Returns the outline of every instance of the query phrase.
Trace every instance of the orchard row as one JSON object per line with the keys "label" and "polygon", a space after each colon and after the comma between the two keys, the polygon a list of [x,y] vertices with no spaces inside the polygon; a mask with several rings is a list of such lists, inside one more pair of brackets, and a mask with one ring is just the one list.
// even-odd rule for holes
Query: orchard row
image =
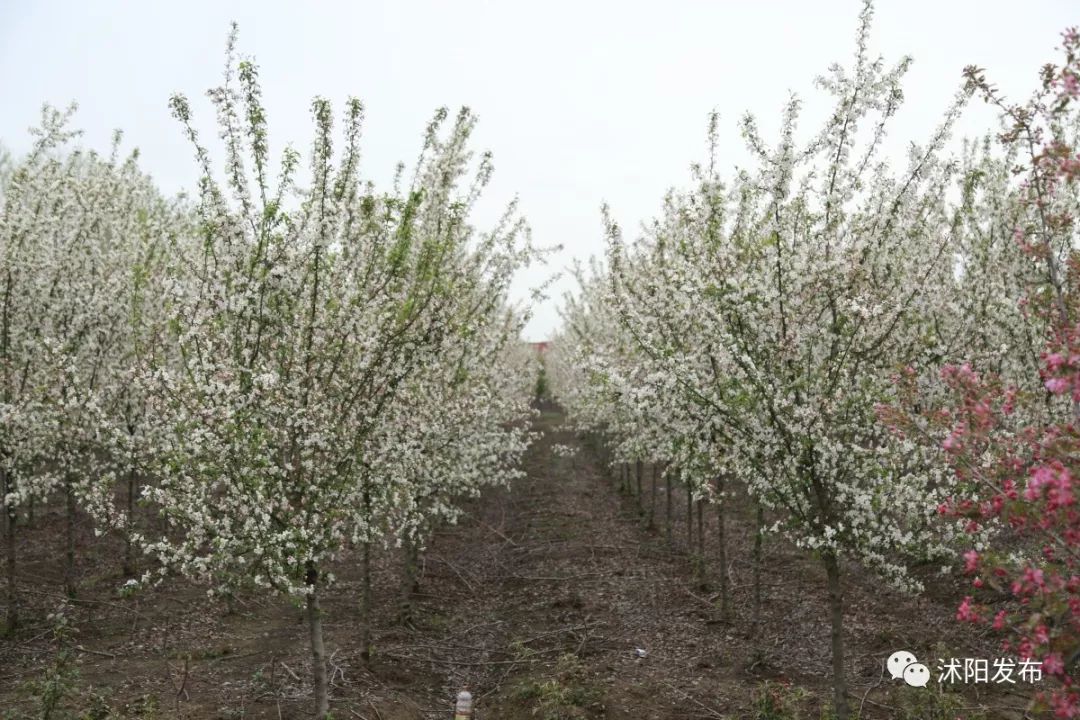
{"label": "orchard row", "polygon": [[[966,82],[931,138],[911,146],[905,164],[895,167],[884,159],[886,131],[903,98],[901,82],[910,60],[888,65],[868,52],[872,7],[867,2],[861,15],[854,59],[848,67],[835,66],[817,84],[834,108],[821,127],[799,133],[800,103],[788,102],[775,143],[767,143],[750,115],[741,124],[755,164],[726,177],[716,156],[718,122],[710,122],[707,159],[693,167],[692,186],[666,195],[662,214],[631,241],[607,215],[607,258],[578,271],[581,291],[568,299],[547,369],[553,391],[582,430],[603,434],[617,463],[661,465],[669,482],[683,482],[697,500],[717,506],[721,535],[730,499],[742,494],[756,509],[759,532],[778,532],[820,560],[827,577],[834,680],[833,710],[840,719],[850,716],[845,678],[843,572],[855,562],[900,588],[918,592],[923,584],[909,569],[929,562],[948,570],[962,554],[975,588],[957,611],[960,621],[992,623],[1012,653],[1044,662],[1053,687],[1034,701],[1072,718],[1080,707],[1074,683],[1080,640],[1080,519],[1075,510],[1080,354],[1077,245],[1080,40],[1074,30],[1064,34],[1064,64],[1047,68],[1033,98],[1023,106],[1006,103],[975,67],[965,70]],[[956,153],[948,139],[956,122],[973,97],[1000,109],[1002,128]],[[731,615],[723,540],[717,565],[721,610]],[[1000,540],[1007,534],[1019,539],[1006,554]]]}

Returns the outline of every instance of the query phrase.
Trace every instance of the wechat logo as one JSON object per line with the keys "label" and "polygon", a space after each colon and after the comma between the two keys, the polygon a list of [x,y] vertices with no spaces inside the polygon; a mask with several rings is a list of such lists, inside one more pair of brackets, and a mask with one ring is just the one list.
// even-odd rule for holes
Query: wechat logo
{"label": "wechat logo", "polygon": [[918,662],[915,656],[910,651],[895,651],[888,659],[886,665],[892,679],[902,679],[909,685],[915,687],[924,687],[929,682],[930,672],[927,666]]}

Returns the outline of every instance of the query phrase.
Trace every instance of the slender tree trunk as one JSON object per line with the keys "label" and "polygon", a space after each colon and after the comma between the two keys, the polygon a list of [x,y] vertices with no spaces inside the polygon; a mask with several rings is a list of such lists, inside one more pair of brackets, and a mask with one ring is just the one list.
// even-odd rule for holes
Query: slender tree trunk
{"label": "slender tree trunk", "polygon": [[420,541],[415,539],[409,545],[410,558],[412,571],[412,583],[410,587],[410,593],[414,598],[419,594],[420,590],[419,570],[420,566]]}
{"label": "slender tree trunk", "polygon": [[688,553],[692,554],[694,549],[693,546],[693,494],[690,485],[687,484],[686,492],[687,500],[686,512],[687,528],[687,549]]}
{"label": "slender tree trunk", "polygon": [[650,502],[647,518],[647,527],[652,531],[655,527],[655,519],[657,499],[657,464],[652,462]]}
{"label": "slender tree trunk", "polygon": [[635,461],[636,487],[637,504],[639,515],[643,513],[644,509],[643,500],[643,493],[642,489],[643,481],[643,462],[639,459]]}
{"label": "slender tree trunk", "polygon": [[361,658],[365,663],[369,661],[371,656],[372,616],[373,607],[372,596],[371,569],[371,542],[364,542],[362,548],[362,584],[361,607],[362,617],[361,640]]}
{"label": "slender tree trunk", "polygon": [[699,586],[703,588],[706,586],[706,562],[704,546],[704,501],[699,499],[696,503],[697,515],[697,539],[696,562],[695,562],[697,578]]}
{"label": "slender tree trunk", "polygon": [[127,480],[127,526],[125,536],[125,550],[122,570],[125,577],[133,577],[136,573],[134,558],[132,537],[134,529],[134,515],[137,496],[136,469],[133,465],[129,468]]}
{"label": "slender tree trunk", "polygon": [[69,598],[74,598],[76,594],[75,579],[75,512],[76,512],[74,491],[72,479],[69,475],[65,480],[66,521],[65,526],[65,558],[64,581],[65,591]]}
{"label": "slender tree trunk", "polygon": [[308,562],[306,570],[306,579],[309,590],[307,597],[307,612],[311,647],[312,653],[314,690],[316,713],[316,720],[325,720],[329,711],[328,686],[326,668],[326,657],[322,629],[322,615],[318,590],[319,575],[314,563]]}
{"label": "slender tree trunk", "polygon": [[834,702],[834,710],[837,720],[848,720],[849,716],[845,670],[843,631],[843,597],[841,583],[841,574],[838,559],[835,554],[829,553],[823,556],[827,577],[828,592],[831,626],[831,638]]}
{"label": "slender tree trunk", "polygon": [[673,490],[671,480],[671,473],[665,471],[666,514],[665,519],[665,528],[666,540],[670,545],[673,541]]}
{"label": "slender tree trunk", "polygon": [[28,501],[27,516],[26,521],[28,526],[33,526],[35,519],[35,500],[32,496]]}
{"label": "slender tree trunk", "polygon": [[753,551],[753,593],[752,616],[752,627],[753,637],[757,639],[760,627],[762,599],[761,572],[763,559],[764,508],[758,503],[756,513],[756,524]]}
{"label": "slender tree trunk", "polygon": [[728,562],[726,550],[726,500],[724,496],[725,482],[723,476],[717,476],[717,528],[719,577],[721,610],[721,615],[725,620],[730,618],[732,613],[728,572]]}
{"label": "slender tree trunk", "polygon": [[[366,663],[370,661],[372,646],[372,631],[374,606],[372,592],[371,543],[368,539],[362,545],[362,574],[361,609],[362,616],[361,641],[361,660]],[[363,483],[362,502],[364,517],[370,518],[372,507],[370,488],[366,476]]]}
{"label": "slender tree trunk", "polygon": [[415,561],[414,543],[413,539],[406,537],[402,541],[403,559],[403,570],[401,600],[399,619],[401,623],[410,624],[413,619],[413,603],[418,584],[416,575],[417,569]]}
{"label": "slender tree trunk", "polygon": [[[10,634],[19,626],[18,607],[18,594],[16,580],[16,549],[15,536],[17,517],[16,507],[5,502],[4,508],[6,584],[6,633]],[[0,465],[0,487],[3,491],[3,498],[14,491],[13,484],[6,470]]]}

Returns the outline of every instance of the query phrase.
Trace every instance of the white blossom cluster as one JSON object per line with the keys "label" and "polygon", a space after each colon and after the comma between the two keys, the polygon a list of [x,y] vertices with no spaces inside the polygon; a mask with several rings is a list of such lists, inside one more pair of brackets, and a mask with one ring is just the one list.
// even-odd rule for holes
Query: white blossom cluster
{"label": "white blossom cluster", "polygon": [[5,512],[10,519],[19,507],[45,498],[60,485],[117,525],[109,481],[116,467],[129,465],[145,448],[148,429],[143,422],[144,402],[132,389],[137,355],[151,321],[161,308],[147,308],[143,303],[170,245],[189,224],[176,205],[166,203],[136,165],[137,154],[119,158],[119,133],[108,157],[80,150],[66,151],[66,145],[75,134],[66,129],[73,107],[64,113],[46,107],[31,154],[0,175],[0,424],[0,474]]}
{"label": "white blossom cluster", "polygon": [[[165,295],[169,327],[159,355],[146,358],[145,392],[165,400],[158,410],[172,431],[158,448],[160,482],[146,489],[146,497],[178,532],[144,540],[163,572],[178,568],[224,591],[243,581],[299,597],[320,586],[319,570],[349,544],[410,533],[440,518],[454,518],[454,499],[476,494],[482,485],[510,480],[530,437],[516,422],[527,417],[528,368],[513,357],[523,316],[507,306],[506,291],[514,271],[534,258],[527,228],[512,206],[492,233],[478,234],[467,216],[492,171],[486,154],[466,184],[472,155],[466,146],[476,118],[464,109],[452,120],[440,109],[426,131],[423,152],[409,180],[402,169],[391,193],[381,193],[359,176],[360,103],[352,99],[345,108],[343,149],[334,164],[331,106],[320,98],[311,103],[316,128],[309,187],[295,187],[296,155],[286,151],[276,189],[269,187],[265,121],[253,67],[243,61],[222,87],[212,92],[227,151],[224,185],[208,172],[202,183],[197,211],[200,230],[184,248],[183,268]],[[187,131],[201,163],[208,162],[184,98],[176,96],[172,109]]]}

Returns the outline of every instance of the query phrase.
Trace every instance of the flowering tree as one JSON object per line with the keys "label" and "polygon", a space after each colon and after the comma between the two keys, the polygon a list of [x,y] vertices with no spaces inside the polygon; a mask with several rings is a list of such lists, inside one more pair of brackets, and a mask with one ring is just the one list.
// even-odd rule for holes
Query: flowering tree
{"label": "flowering tree", "polygon": [[3,190],[13,171],[14,160],[10,153],[0,144],[0,201],[3,197]]}
{"label": "flowering tree", "polygon": [[517,340],[522,323],[507,315],[500,324],[498,314],[472,320],[472,338],[467,348],[448,342],[443,363],[434,363],[416,375],[403,390],[387,427],[382,464],[372,469],[375,476],[401,477],[405,492],[389,518],[395,537],[404,546],[404,581],[401,618],[411,620],[412,599],[416,586],[415,571],[419,552],[438,523],[456,521],[461,513],[457,505],[461,498],[477,497],[486,486],[506,484],[524,475],[518,465],[533,436],[521,421],[531,416],[529,405],[538,369],[535,356]]}
{"label": "flowering tree", "polygon": [[160,563],[159,578],[172,569],[210,583],[210,592],[228,593],[243,584],[271,590],[307,603],[317,717],[327,715],[328,697],[320,595],[333,578],[326,568],[351,538],[368,540],[385,524],[376,513],[402,499],[401,476],[372,476],[368,471],[376,446],[411,380],[449,351],[466,352],[478,314],[463,309],[482,299],[480,315],[497,311],[510,273],[532,257],[524,227],[511,208],[502,226],[476,239],[467,216],[492,171],[485,154],[470,186],[460,187],[471,157],[466,145],[476,119],[464,108],[444,133],[446,110],[440,110],[426,131],[424,147],[409,186],[403,189],[400,170],[392,193],[379,193],[359,176],[359,139],[363,108],[355,99],[346,104],[343,151],[335,166],[331,106],[320,98],[311,103],[316,130],[311,155],[311,186],[300,190],[294,183],[300,156],[288,149],[283,156],[276,188],[271,182],[266,118],[254,63],[234,60],[235,29],[230,39],[225,83],[211,92],[225,147],[224,183],[219,182],[195,128],[187,98],[177,95],[170,105],[193,145],[201,170],[197,235],[179,246],[183,272],[171,280],[165,299],[169,336],[143,356],[144,384],[164,429],[154,472],[161,481],[142,490],[173,531],[159,539],[138,538]]}
{"label": "flowering tree", "polygon": [[0,468],[6,524],[6,545],[8,628],[16,626],[18,601],[15,585],[15,519],[18,506],[45,499],[57,487],[63,488],[67,507],[65,582],[69,594],[74,592],[74,517],[78,504],[108,491],[101,464],[109,455],[108,397],[113,388],[112,363],[122,330],[123,304],[115,302],[126,279],[125,254],[164,224],[170,213],[157,192],[135,164],[135,153],[122,163],[118,158],[119,134],[110,157],[103,158],[92,152],[69,151],[65,143],[76,134],[66,129],[73,107],[66,114],[46,107],[33,151],[8,176],[0,219],[0,266],[4,267],[0,292]]}
{"label": "flowering tree", "polygon": [[1003,236],[1012,238],[1009,271],[998,275],[1027,281],[1022,301],[1004,310],[1017,337],[1028,339],[1038,353],[1007,353],[1027,360],[1021,364],[974,356],[969,363],[946,365],[936,386],[906,373],[899,378],[903,402],[881,410],[899,433],[936,447],[957,477],[956,492],[939,506],[941,515],[960,518],[971,533],[1001,528],[993,542],[976,540],[964,555],[964,571],[972,576],[973,593],[965,598],[956,613],[959,621],[990,625],[1007,636],[1002,645],[1026,660],[1038,660],[1055,685],[1033,697],[1033,704],[1064,718],[1080,716],[1076,666],[1080,651],[1080,576],[1077,572],[1077,550],[1080,545],[1080,515],[1075,507],[1080,392],[1077,372],[1080,355],[1077,236],[1080,129],[1080,34],[1074,29],[1064,33],[1064,64],[1044,68],[1040,90],[1025,105],[1006,104],[977,67],[966,70],[970,83],[1001,110],[1005,128],[1001,136],[1011,167],[1020,167],[1023,183],[1016,193],[1020,201]]}

